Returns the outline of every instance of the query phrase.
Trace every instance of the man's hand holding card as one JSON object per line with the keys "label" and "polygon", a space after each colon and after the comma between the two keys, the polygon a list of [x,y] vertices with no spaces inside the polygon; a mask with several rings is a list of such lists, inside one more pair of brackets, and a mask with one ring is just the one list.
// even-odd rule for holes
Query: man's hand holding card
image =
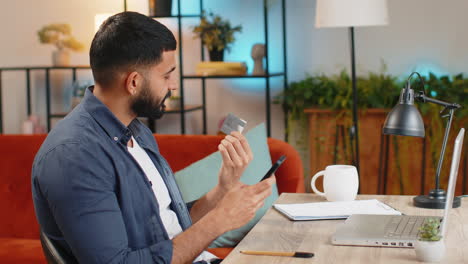
{"label": "man's hand holding card", "polygon": [[232,114],[228,114],[221,127],[220,131],[226,135],[219,145],[218,148],[221,154],[223,160],[219,175],[219,185],[226,191],[240,183],[240,178],[248,165],[253,160],[253,155],[247,140],[241,133],[247,122],[237,117]]}
{"label": "man's hand holding card", "polygon": [[249,145],[247,141],[243,135],[239,132],[235,131],[225,137],[221,142],[218,147],[222,157],[222,164],[219,175],[219,184],[224,190],[228,190],[240,183],[240,178],[245,170],[249,164],[253,159],[253,155]]}
{"label": "man's hand holding card", "polygon": [[[247,122],[231,114],[229,114],[224,121],[220,129],[222,133],[227,134],[218,147],[222,157],[222,165],[219,174],[219,185],[226,193],[234,188],[244,186],[240,179],[247,167],[253,159],[253,154],[246,138],[241,133],[246,125]],[[260,185],[259,189],[268,189],[275,181],[274,176],[272,178],[263,183],[259,183],[255,185]]]}

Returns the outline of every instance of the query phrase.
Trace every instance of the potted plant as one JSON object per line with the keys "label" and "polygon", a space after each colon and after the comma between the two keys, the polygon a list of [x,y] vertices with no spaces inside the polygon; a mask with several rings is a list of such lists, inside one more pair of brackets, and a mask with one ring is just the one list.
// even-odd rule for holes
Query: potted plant
{"label": "potted plant", "polygon": [[415,243],[415,250],[418,260],[426,262],[438,262],[444,257],[445,253],[445,246],[444,241],[440,234],[440,220],[433,218],[428,218],[424,223],[419,230],[418,239]]}
{"label": "potted plant", "polygon": [[197,37],[201,38],[202,42],[207,48],[209,52],[210,61],[223,61],[224,54],[224,50],[230,51],[230,46],[235,40],[234,33],[242,31],[242,26],[240,25],[232,27],[228,20],[224,20],[218,15],[211,13],[207,16],[203,12],[201,19],[200,24],[194,27],[193,30]]}
{"label": "potted plant", "polygon": [[[396,104],[407,77],[402,78],[386,73],[386,68],[384,63],[380,72],[370,72],[357,78],[359,116],[360,158],[367,163],[360,168],[360,190],[364,193],[409,195],[421,192],[420,181],[426,177],[425,192],[430,191],[426,187],[433,185],[435,180],[432,176],[436,169],[445,128],[445,119],[440,116],[440,107],[433,104],[423,104],[415,102],[425,121],[427,134],[424,140],[414,137],[383,136],[381,127],[385,120],[387,114]],[[353,150],[349,140],[350,136],[352,98],[351,79],[345,70],[339,74],[327,75],[318,73],[308,76],[303,80],[290,83],[284,93],[275,99],[275,103],[282,104],[287,120],[287,141],[297,149],[303,159],[306,180],[310,180],[312,174],[331,164],[343,163],[352,164]],[[426,94],[438,98],[442,98],[468,106],[466,91],[468,79],[464,74],[438,76],[432,73],[425,76]],[[452,125],[453,132],[459,130],[468,121],[468,107],[458,110]],[[446,158],[442,167],[449,167],[451,160]],[[416,83],[411,86],[419,91],[421,83]],[[461,168],[461,175],[467,175],[468,169]],[[447,153],[451,153],[453,146],[448,145]],[[455,139],[456,133],[450,135],[449,141]],[[446,177],[442,182],[448,182]]]}
{"label": "potted plant", "polygon": [[180,96],[176,95],[173,95],[169,97],[167,103],[168,110],[174,110],[179,109],[181,105],[180,102]]}
{"label": "potted plant", "polygon": [[38,36],[41,43],[46,44],[51,44],[55,45],[57,49],[53,52],[53,56],[52,58],[54,66],[68,66],[70,63],[70,55],[69,50],[77,51],[81,51],[84,47],[82,43],[75,39],[71,34],[71,29],[70,25],[66,24],[50,24],[45,26],[38,31]]}
{"label": "potted plant", "polygon": [[149,15],[152,17],[169,17],[171,16],[172,6],[172,0],[149,0]]}

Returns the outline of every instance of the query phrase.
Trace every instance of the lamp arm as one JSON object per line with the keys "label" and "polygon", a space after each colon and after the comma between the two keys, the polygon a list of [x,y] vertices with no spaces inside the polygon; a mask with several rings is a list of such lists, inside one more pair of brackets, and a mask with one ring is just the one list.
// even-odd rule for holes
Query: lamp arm
{"label": "lamp arm", "polygon": [[440,175],[444,157],[445,152],[449,134],[451,125],[453,119],[454,111],[457,109],[453,108],[450,108],[447,123],[445,130],[442,147],[437,167],[436,173],[436,177],[435,181],[436,185],[436,190],[440,189]]}
{"label": "lamp arm", "polygon": [[454,103],[450,103],[439,100],[429,97],[425,95],[425,85],[424,80],[419,73],[413,72],[409,77],[407,81],[406,87],[410,88],[410,82],[413,75],[416,74],[421,82],[423,89],[413,96],[420,101],[433,103],[439,105],[444,106],[444,108],[441,112],[441,115],[445,110],[449,110],[449,115],[442,115],[442,117],[448,117],[447,124],[445,130],[441,151],[437,167],[436,174],[435,183],[436,187],[436,191],[440,189],[440,175],[445,153],[447,143],[451,125],[453,120],[454,112],[456,109],[461,108],[461,105]]}
{"label": "lamp arm", "polygon": [[422,93],[425,94],[425,85],[424,78],[422,78],[420,74],[417,72],[412,72],[408,78],[406,83],[406,87],[409,88],[411,87],[411,80],[414,74],[415,76],[415,73],[418,77],[420,82],[421,82],[422,88]]}
{"label": "lamp arm", "polygon": [[443,106],[446,108],[451,109],[456,109],[461,108],[461,105],[460,105],[456,103],[450,103],[439,100],[426,96],[423,91],[421,91],[415,95],[415,98],[423,102],[429,102]]}
{"label": "lamp arm", "polygon": [[428,102],[443,106],[445,107],[441,112],[442,114],[445,110],[449,110],[449,114],[441,117],[448,117],[443,140],[442,147],[437,167],[436,174],[435,182],[436,186],[436,190],[440,189],[440,175],[443,162],[447,143],[450,130],[455,110],[462,107],[460,104],[454,103],[450,103],[428,97],[424,93],[424,91],[420,91],[419,93],[415,95],[415,98],[423,102]]}
{"label": "lamp arm", "polygon": [[442,101],[429,97],[428,98],[425,94],[425,85],[424,78],[417,72],[412,72],[408,78],[407,80],[406,87],[409,88],[411,87],[411,80],[413,76],[413,75],[417,75],[422,86],[422,91],[419,91],[414,97],[419,100],[423,102],[429,102],[444,106],[445,108],[450,109],[456,109],[462,107],[458,104],[454,103],[450,103]]}

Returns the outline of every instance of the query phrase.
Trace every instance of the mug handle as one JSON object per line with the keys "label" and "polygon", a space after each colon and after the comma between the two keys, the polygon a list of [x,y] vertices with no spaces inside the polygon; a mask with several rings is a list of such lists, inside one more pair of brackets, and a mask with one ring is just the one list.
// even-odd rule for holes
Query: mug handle
{"label": "mug handle", "polygon": [[312,177],[311,183],[311,187],[314,192],[315,193],[321,196],[325,196],[325,193],[321,192],[316,188],[315,183],[318,178],[318,177],[323,176],[324,176],[325,171],[321,171],[317,173]]}

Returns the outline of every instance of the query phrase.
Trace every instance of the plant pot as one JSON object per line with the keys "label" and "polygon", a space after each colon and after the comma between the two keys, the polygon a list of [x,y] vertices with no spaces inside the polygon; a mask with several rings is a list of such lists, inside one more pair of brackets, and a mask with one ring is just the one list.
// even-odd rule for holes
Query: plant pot
{"label": "plant pot", "polygon": [[149,15],[152,16],[166,17],[171,16],[172,6],[172,0],[149,0]]}
{"label": "plant pot", "polygon": [[167,110],[173,110],[180,109],[181,104],[180,103],[180,99],[171,99],[167,100]]}
{"label": "plant pot", "polygon": [[417,240],[415,243],[415,250],[418,260],[425,262],[440,262],[443,258],[445,255],[445,246],[443,238],[442,240],[436,241],[421,241]]}
{"label": "plant pot", "polygon": [[68,50],[62,49],[60,50],[54,50],[52,56],[52,60],[53,66],[69,66],[70,64],[70,53]]}
{"label": "plant pot", "polygon": [[81,102],[82,98],[83,97],[72,97],[71,104],[71,109],[69,110],[72,110]]}
{"label": "plant pot", "polygon": [[209,55],[210,61],[223,61],[224,55],[224,48],[223,50],[219,50],[219,51],[215,49],[210,51],[209,50]]}
{"label": "plant pot", "polygon": [[[382,136],[382,126],[390,109],[369,109],[359,111],[360,160],[365,166],[361,164],[359,173],[360,177],[360,193],[371,194],[406,195],[412,195],[421,193],[427,193],[435,186],[435,174],[436,168],[433,164],[438,160],[438,153],[434,162],[430,149],[434,142],[434,138],[428,136],[424,139],[414,137]],[[305,180],[310,182],[311,176],[331,164],[352,164],[352,149],[350,145],[349,128],[352,123],[351,111],[345,111],[346,115],[341,112],[328,109],[309,108],[305,110],[308,123],[304,129],[299,120],[295,126],[289,116],[290,135],[297,131],[304,131],[305,136],[296,146],[305,150],[304,161],[311,168]],[[468,174],[468,167],[460,166],[460,178]],[[463,117],[456,120],[459,125],[467,123],[468,117]],[[448,142],[453,142],[457,134],[452,132]],[[442,143],[435,143],[437,154]],[[318,179],[317,185],[321,187],[322,179]],[[306,185],[307,191],[311,193],[310,186]],[[428,124],[426,132],[432,128]],[[435,129],[436,133],[440,131],[444,131]],[[448,148],[454,147],[447,144]],[[464,154],[461,159],[466,159]],[[451,153],[449,149],[447,153]]]}

